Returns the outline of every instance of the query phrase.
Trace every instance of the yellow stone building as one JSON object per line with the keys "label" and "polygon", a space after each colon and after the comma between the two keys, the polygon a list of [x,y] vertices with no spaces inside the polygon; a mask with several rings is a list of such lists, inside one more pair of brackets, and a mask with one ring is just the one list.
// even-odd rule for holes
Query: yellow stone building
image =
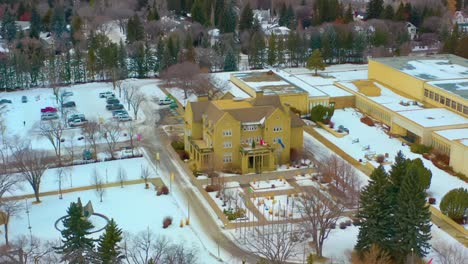
{"label": "yellow stone building", "polygon": [[276,165],[290,163],[291,148],[301,153],[303,146],[303,129],[304,123],[297,114],[293,113],[288,106],[282,104],[279,97],[275,95],[266,95],[250,99],[240,99],[236,98],[210,101],[205,98],[199,98],[199,101],[188,103],[185,112],[185,133],[184,137],[185,149],[198,170],[213,169],[217,170],[226,169],[248,173],[274,170]]}

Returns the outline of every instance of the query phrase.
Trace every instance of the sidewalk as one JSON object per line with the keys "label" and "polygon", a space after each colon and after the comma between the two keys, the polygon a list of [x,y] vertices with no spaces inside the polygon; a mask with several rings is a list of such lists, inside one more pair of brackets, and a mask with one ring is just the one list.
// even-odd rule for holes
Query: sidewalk
{"label": "sidewalk", "polygon": [[[468,247],[468,231],[458,224],[446,216],[441,213],[437,208],[430,206],[431,216],[431,221],[438,227],[458,241],[462,244]],[[372,169],[359,163],[359,162],[334,144],[321,135],[311,127],[304,127],[304,131],[308,133],[319,141],[338,155],[344,159],[368,176],[372,173]]]}

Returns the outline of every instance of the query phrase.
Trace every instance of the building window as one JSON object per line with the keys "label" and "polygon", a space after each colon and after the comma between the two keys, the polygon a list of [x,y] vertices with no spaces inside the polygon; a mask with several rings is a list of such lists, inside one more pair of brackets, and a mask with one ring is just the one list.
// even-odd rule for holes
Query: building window
{"label": "building window", "polygon": [[232,148],[232,142],[230,141],[224,141],[223,143],[223,147],[226,148]]}
{"label": "building window", "polygon": [[445,104],[446,106],[450,107],[451,101],[451,100],[447,98]]}
{"label": "building window", "polygon": [[426,89],[424,89],[424,97],[428,97],[428,95],[429,91]]}
{"label": "building window", "polygon": [[463,112],[464,114],[468,114],[468,106],[463,106]]}
{"label": "building window", "polygon": [[462,112],[463,106],[462,104],[458,103],[457,106],[457,111]]}
{"label": "building window", "polygon": [[224,153],[223,158],[223,163],[232,163],[232,153]]}
{"label": "building window", "polygon": [[432,99],[434,98],[434,93],[435,92],[431,91],[429,93],[429,98]]}
{"label": "building window", "polygon": [[445,97],[444,96],[440,96],[440,100],[438,101],[442,104],[445,104]]}
{"label": "building window", "polygon": [[439,101],[439,94],[437,93],[435,93],[434,99],[435,101]]}
{"label": "building window", "polygon": [[223,130],[223,136],[232,136],[232,130],[230,129],[226,130]]}
{"label": "building window", "polygon": [[281,132],[282,131],[282,127],[274,127],[273,130],[273,132]]}
{"label": "building window", "polygon": [[244,131],[255,131],[257,130],[257,126],[255,125],[244,125],[243,128]]}
{"label": "building window", "polygon": [[456,107],[457,103],[454,101],[452,101],[451,106],[452,109],[456,109]]}
{"label": "building window", "polygon": [[278,140],[282,141],[282,137],[274,137],[273,140],[274,143],[278,143]]}

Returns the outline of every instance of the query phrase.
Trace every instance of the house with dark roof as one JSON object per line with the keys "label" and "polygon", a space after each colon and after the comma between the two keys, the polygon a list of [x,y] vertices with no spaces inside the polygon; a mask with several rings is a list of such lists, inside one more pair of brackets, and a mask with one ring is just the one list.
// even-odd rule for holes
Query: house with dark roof
{"label": "house with dark roof", "polygon": [[278,95],[266,95],[248,99],[236,98],[210,101],[205,97],[199,97],[198,101],[187,104],[185,114],[185,133],[184,137],[185,149],[190,154],[190,160],[197,171],[212,170],[228,170],[244,174],[275,170],[277,165],[290,163],[291,153],[301,153],[303,146],[303,128],[305,124],[299,116],[291,110],[287,104],[282,104]]}

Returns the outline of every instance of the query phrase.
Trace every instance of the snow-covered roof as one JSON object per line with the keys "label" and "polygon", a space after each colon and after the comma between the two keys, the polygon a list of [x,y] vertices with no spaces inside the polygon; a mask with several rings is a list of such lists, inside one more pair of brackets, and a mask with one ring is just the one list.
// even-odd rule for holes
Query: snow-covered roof
{"label": "snow-covered roof", "polygon": [[372,59],[410,75],[423,80],[436,80],[451,79],[468,78],[468,60],[451,54],[441,54],[439,55],[434,55],[422,57],[415,57],[411,56],[405,57],[378,58]]}
{"label": "snow-covered roof", "polygon": [[445,126],[466,125],[468,128],[468,119],[462,116],[456,114],[446,109],[442,108],[427,108],[429,109],[411,110],[407,111],[403,111],[397,112],[402,116],[424,127],[436,127]]}
{"label": "snow-covered roof", "polygon": [[280,70],[276,72],[274,72],[279,76],[288,82],[294,85],[299,88],[303,91],[307,92],[309,95],[309,97],[327,97],[328,95],[320,90],[314,87],[314,86],[298,77],[298,76],[290,74],[289,73],[285,71]]}
{"label": "snow-covered roof", "polygon": [[455,80],[448,80],[440,81],[428,82],[429,84],[445,90],[452,93],[457,95],[465,99],[468,99],[468,76],[467,79]]}
{"label": "snow-covered roof", "polygon": [[324,85],[322,86],[315,86],[316,88],[325,93],[331,97],[339,97],[348,96],[352,96],[354,95],[334,85]]}
{"label": "snow-covered roof", "polygon": [[[282,94],[303,93],[307,92],[302,88],[305,86],[309,86],[309,85],[301,81],[303,85],[299,86],[293,81],[292,82],[290,78],[286,79],[284,74],[280,70],[276,70],[272,75],[271,73],[272,79],[262,78],[265,80],[259,81],[248,81],[252,78],[259,77],[258,79],[261,80],[262,79],[261,75],[266,75],[269,71],[242,72],[238,72],[232,73],[232,75],[242,81],[247,85],[256,91],[262,91],[265,95]],[[317,90],[317,93],[321,93],[321,92]]]}
{"label": "snow-covered roof", "polygon": [[231,72],[221,72],[219,73],[212,73],[211,75],[212,77],[211,82],[216,88],[220,89],[223,93],[227,93],[227,92],[231,93],[234,97],[243,98],[250,98],[252,97],[237,86],[230,81],[230,76]]}
{"label": "snow-covered roof", "polygon": [[468,128],[463,128],[461,129],[452,129],[435,131],[435,133],[449,140],[453,140],[466,139],[468,140]]}

